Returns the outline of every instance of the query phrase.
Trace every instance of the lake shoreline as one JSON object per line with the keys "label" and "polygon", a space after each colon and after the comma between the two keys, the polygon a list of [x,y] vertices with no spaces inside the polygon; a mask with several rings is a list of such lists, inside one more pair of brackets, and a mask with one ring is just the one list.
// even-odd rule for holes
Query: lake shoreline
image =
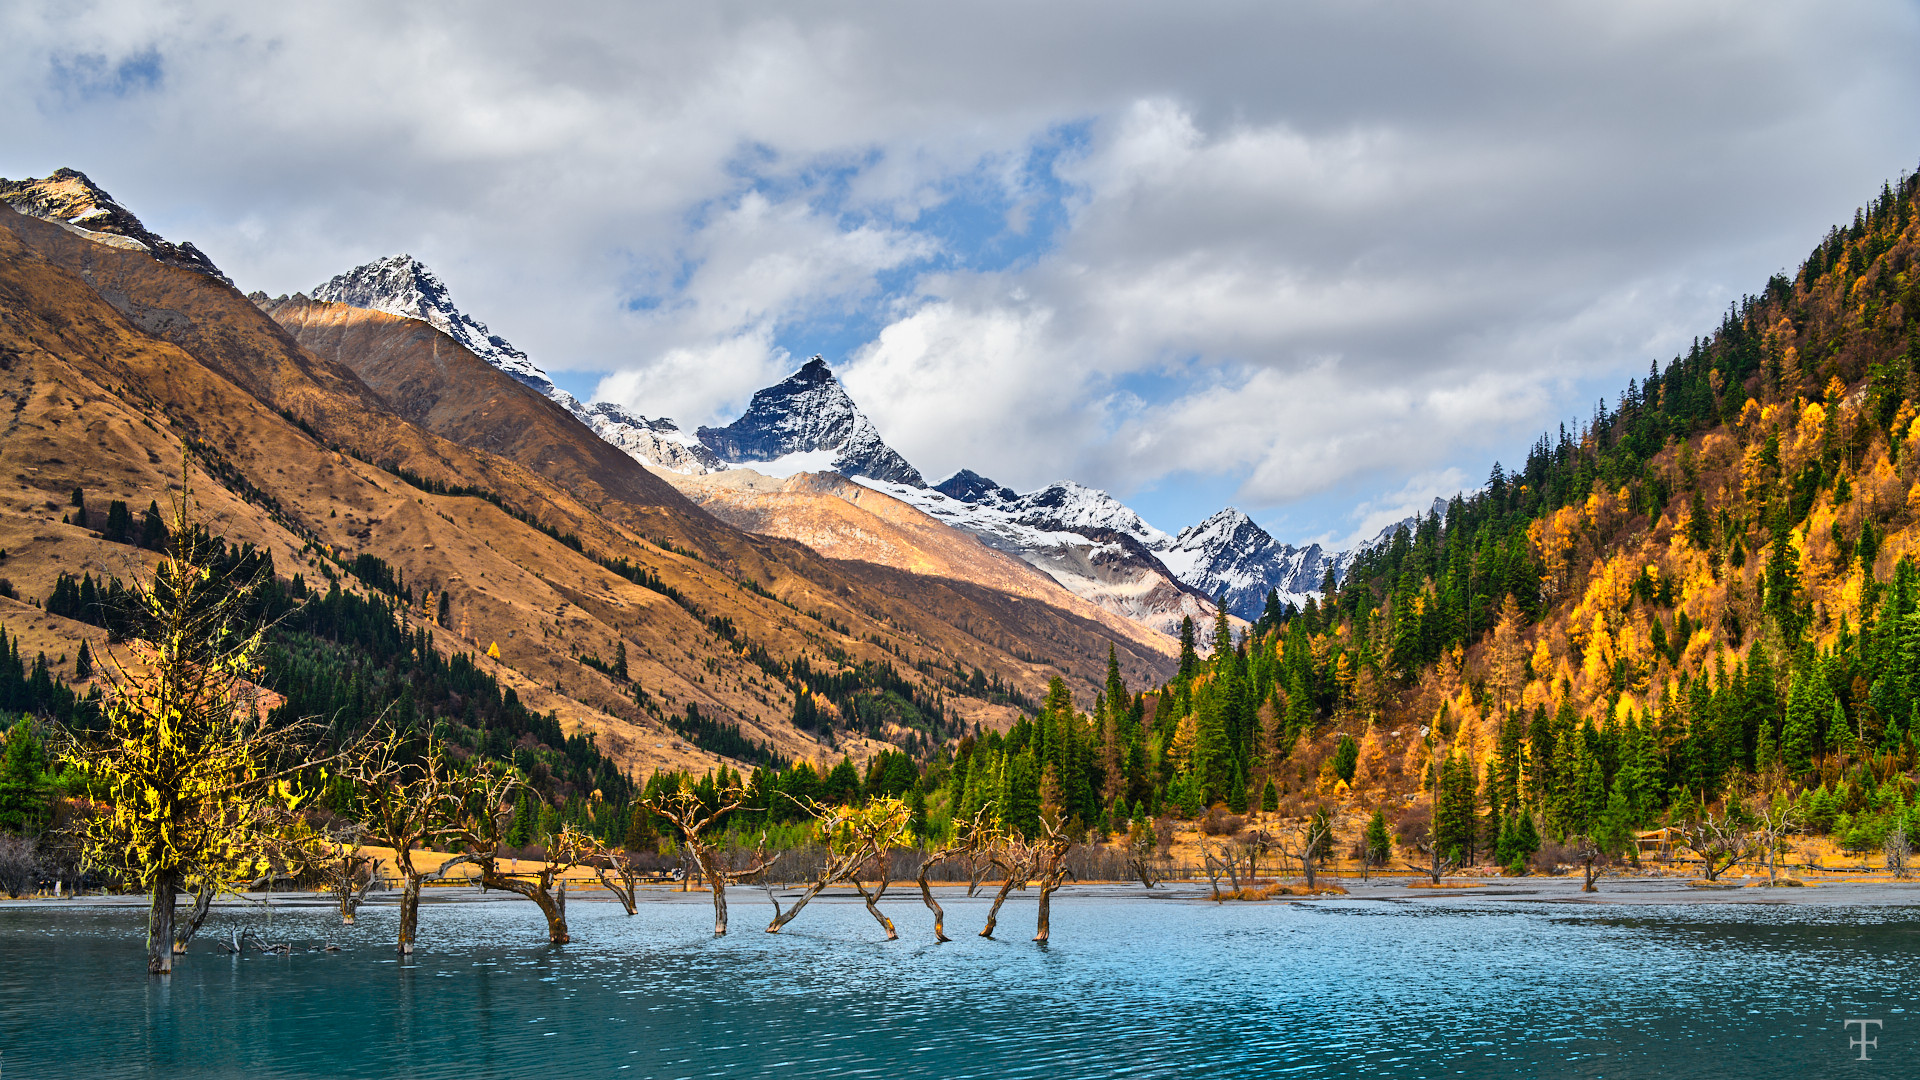
{"label": "lake shoreline", "polygon": [[[1224,905],[1249,906],[1379,901],[1433,904],[1455,901],[1639,906],[1668,905],[1920,906],[1920,882],[1821,880],[1799,886],[1766,887],[1765,878],[1731,878],[1710,885],[1695,879],[1660,876],[1599,878],[1597,892],[1583,893],[1578,877],[1448,878],[1440,888],[1412,876],[1352,878],[1321,875],[1321,885],[1338,885],[1346,893],[1311,896],[1279,895],[1267,900],[1222,900]],[[1126,900],[1213,904],[1212,891],[1205,883],[1167,882],[1151,890],[1127,883],[1068,884],[1055,894],[1054,903]],[[147,908],[146,894],[0,898],[0,911],[16,908],[47,909]],[[268,904],[276,908],[333,908],[332,896],[307,891],[221,899],[215,909],[249,910]],[[470,886],[432,888],[422,898],[425,905],[528,902],[516,894]],[[710,906],[713,898],[707,889],[641,888],[637,903]],[[934,894],[943,904],[989,902],[996,887],[985,887],[969,899],[964,883],[934,884]],[[728,888],[729,905],[739,910],[765,900],[765,890],[755,885]],[[921,907],[917,886],[895,884],[882,903]],[[616,904],[615,897],[602,889],[580,889],[569,893],[569,904]],[[863,902],[852,888],[838,887],[821,892],[813,903]],[[361,909],[397,907],[399,892],[369,894]],[[1032,899],[1033,889],[1012,893],[1009,905]],[[799,894],[799,885],[777,890],[783,902]]]}

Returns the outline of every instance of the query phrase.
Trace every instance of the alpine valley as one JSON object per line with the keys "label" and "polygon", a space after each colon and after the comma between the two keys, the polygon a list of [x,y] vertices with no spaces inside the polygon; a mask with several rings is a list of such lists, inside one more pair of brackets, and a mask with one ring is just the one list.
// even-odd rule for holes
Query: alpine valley
{"label": "alpine valley", "polygon": [[[434,273],[404,254],[362,266],[294,296],[244,295],[194,246],[157,236],[81,173],[0,185],[0,617],[0,708],[85,727],[111,663],[139,664],[141,630],[123,599],[174,542],[161,509],[190,486],[222,576],[273,629],[258,679],[270,709],[354,732],[383,717],[412,730],[429,723],[458,753],[510,760],[549,809],[612,831],[647,770],[802,785],[810,792],[914,794],[948,831],[999,803],[1021,836],[1063,820],[1151,841],[1151,820],[1277,814],[1369,865],[1412,851],[1434,883],[1462,864],[1553,871],[1635,851],[1636,830],[1681,829],[1712,880],[1731,866],[1715,838],[1785,814],[1837,847],[1903,861],[1920,819],[1920,323],[1920,178],[1903,176],[1685,351],[1508,470],[1345,553],[1284,545],[1232,508],[1169,535],[1105,492],[1065,481],[1022,494],[968,470],[933,484],[893,449],[820,357],[758,394],[732,424],[695,428],[562,393],[535,361],[456,304]],[[1319,840],[1297,847],[1310,882]]]}

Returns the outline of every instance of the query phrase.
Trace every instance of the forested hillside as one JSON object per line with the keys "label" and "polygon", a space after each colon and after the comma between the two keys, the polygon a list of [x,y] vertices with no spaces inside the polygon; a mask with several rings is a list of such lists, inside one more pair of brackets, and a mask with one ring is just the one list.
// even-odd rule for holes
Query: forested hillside
{"label": "forested hillside", "polygon": [[[1116,670],[1092,703],[1077,702],[1058,683],[1037,717],[939,753],[913,790],[928,793],[934,833],[990,804],[1007,825],[1032,833],[1044,805],[1085,826],[1117,831],[1150,816],[1194,817],[1210,806],[1305,817],[1318,805],[1356,822],[1377,809],[1410,857],[1439,848],[1442,861],[1506,863],[1546,840],[1596,842],[1624,855],[1633,828],[1771,812],[1859,851],[1908,829],[1920,728],[1920,576],[1911,553],[1920,539],[1920,339],[1911,313],[1920,313],[1920,211],[1908,176],[1823,239],[1794,277],[1777,276],[1730,310],[1718,328],[1575,427],[1541,436],[1519,470],[1494,466],[1486,484],[1364,554],[1339,586],[1301,612],[1277,603],[1238,641],[1222,622],[1203,656],[1188,629],[1179,675],[1158,688],[1127,687]],[[1354,835],[1352,846],[1381,858],[1380,842]],[[761,791],[793,780],[771,775],[750,782]]]}
{"label": "forested hillside", "polygon": [[[1494,466],[1485,486],[1361,557],[1340,589],[1300,613],[1271,611],[1233,672],[1173,684],[1155,723],[1164,743],[1171,716],[1198,719],[1193,765],[1205,798],[1237,801],[1238,778],[1266,772],[1286,787],[1330,787],[1295,759],[1325,751],[1329,728],[1358,741],[1358,773],[1339,783],[1369,803],[1431,783],[1430,753],[1458,756],[1438,811],[1465,858],[1491,847],[1503,820],[1528,811],[1555,837],[1652,824],[1671,808],[1693,813],[1737,793],[1790,794],[1814,829],[1839,829],[1848,844],[1876,847],[1906,820],[1920,720],[1920,628],[1915,565],[1920,429],[1916,179],[1908,176],[1823,239],[1794,277],[1776,276],[1729,311],[1717,330],[1596,409],[1590,422],[1540,438],[1519,470]],[[1251,723],[1242,683],[1267,707],[1264,729]]]}

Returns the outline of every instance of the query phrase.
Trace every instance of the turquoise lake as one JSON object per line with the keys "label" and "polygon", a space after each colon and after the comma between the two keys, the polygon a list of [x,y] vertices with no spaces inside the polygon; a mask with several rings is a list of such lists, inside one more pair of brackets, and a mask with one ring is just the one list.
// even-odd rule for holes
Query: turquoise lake
{"label": "turquoise lake", "polygon": [[[711,939],[709,907],[681,902],[648,902],[631,918],[613,903],[572,903],[573,945],[551,949],[530,903],[428,904],[421,914],[422,953],[403,964],[390,952],[396,910],[371,906],[350,929],[319,908],[216,911],[207,935],[238,923],[303,949],[331,938],[348,950],[232,959],[204,938],[167,981],[143,974],[141,910],[129,908],[0,908],[0,1075],[11,1077],[903,1077],[1383,1077],[1908,1076],[1920,1068],[1920,908],[1735,905],[1608,907],[1466,899],[1215,905],[1186,899],[1071,895],[1055,900],[1053,943],[1032,944],[1032,899],[1011,900],[997,941],[977,937],[984,901],[948,900],[950,944],[937,944],[916,897],[888,903],[903,939],[889,944],[858,902],[816,902],[781,936],[762,933],[770,908],[745,891],[733,902],[733,934]],[[1864,1062],[1847,1018],[1880,1019]]]}

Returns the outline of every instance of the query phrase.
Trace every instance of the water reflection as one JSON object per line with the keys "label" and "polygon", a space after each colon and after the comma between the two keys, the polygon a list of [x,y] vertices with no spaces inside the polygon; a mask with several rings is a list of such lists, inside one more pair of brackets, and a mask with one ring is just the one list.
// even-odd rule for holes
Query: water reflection
{"label": "water reflection", "polygon": [[[293,955],[234,959],[203,943],[163,982],[143,975],[141,914],[132,910],[0,910],[0,1046],[11,1075],[308,1077],[729,1076],[777,1070],[785,1076],[1190,1076],[1213,1073],[1303,1075],[1789,1076],[1847,1068],[1865,1075],[1906,1073],[1920,1044],[1920,1023],[1906,1020],[1920,936],[1911,910],[1720,907],[1581,912],[1546,903],[1231,905],[1063,897],[1056,901],[1054,941],[1029,943],[1031,910],[1016,910],[997,941],[962,932],[939,946],[911,904],[894,909],[904,940],[885,943],[861,904],[818,902],[781,936],[760,934],[756,908],[742,902],[733,936],[715,941],[701,905],[652,902],[630,919],[614,904],[572,904],[575,945],[549,948],[536,909],[523,903],[434,905],[422,912],[422,950],[403,963],[392,952],[396,912],[370,907],[350,929],[318,910],[224,913],[297,946]],[[1842,1019],[1869,1015],[1886,1020],[1873,1062],[1850,1061]],[[949,928],[978,927],[985,903],[949,901]],[[297,951],[330,938],[348,952]]]}

